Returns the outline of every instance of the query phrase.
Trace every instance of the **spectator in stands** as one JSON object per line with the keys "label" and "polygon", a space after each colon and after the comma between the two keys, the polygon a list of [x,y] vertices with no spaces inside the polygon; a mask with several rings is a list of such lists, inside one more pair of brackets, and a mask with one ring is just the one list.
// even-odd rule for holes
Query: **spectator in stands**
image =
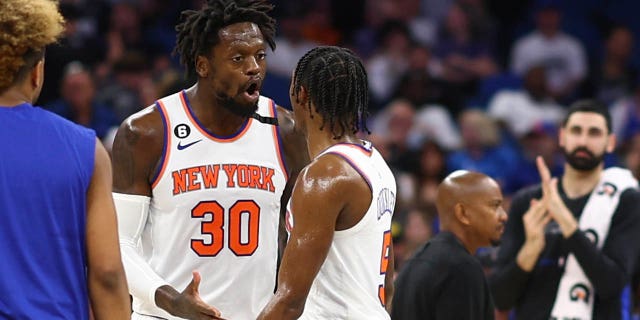
{"label": "spectator in stands", "polygon": [[146,56],[139,52],[125,52],[115,63],[113,67],[113,73],[109,80],[100,91],[98,95],[98,100],[112,107],[119,121],[122,121],[130,115],[139,110],[140,106],[150,106],[159,96],[154,96],[145,93],[149,91],[149,87],[154,85],[150,78],[148,61]]}
{"label": "spectator in stands", "polygon": [[394,90],[393,98],[397,98],[406,99],[410,101],[416,106],[420,107],[426,104],[434,104],[447,105],[444,83],[433,75],[434,64],[431,58],[431,52],[428,47],[420,45],[416,45],[410,48],[410,52],[408,58],[408,68],[406,72],[402,74]]}
{"label": "spectator in stands", "polygon": [[419,165],[417,169],[414,173],[416,190],[416,203],[422,207],[427,207],[435,204],[438,186],[445,177],[447,173],[446,162],[447,154],[445,150],[439,145],[435,141],[427,140],[423,144],[420,150],[419,157]]}
{"label": "spectator in stands", "polygon": [[541,65],[534,65],[529,68],[524,77],[524,88],[518,91],[510,90],[503,90],[498,92],[491,100],[488,107],[488,114],[507,128],[509,132],[517,138],[522,138],[536,123],[544,121],[557,124],[562,120],[565,111],[563,107],[556,103],[550,93],[548,87],[545,67]]}
{"label": "spectator in stands", "polygon": [[459,123],[463,144],[462,148],[452,152],[448,155],[447,162],[447,169],[450,173],[456,170],[468,170],[481,172],[495,179],[503,188],[505,194],[509,194],[514,191],[509,188],[510,184],[510,178],[517,174],[516,169],[520,158],[516,151],[502,141],[499,133],[499,129],[496,123],[483,112],[476,109],[470,109],[462,112],[459,118]]}
{"label": "spectator in stands", "polygon": [[[280,32],[276,39],[277,54],[267,54],[268,68],[269,75],[274,75],[290,79],[292,71],[295,66],[292,62],[298,61],[304,54],[319,44],[307,40],[302,33],[302,28],[304,21],[304,12],[291,12],[284,18],[279,20]],[[304,10],[300,8],[299,10]]]}
{"label": "spectator in stands", "polygon": [[415,112],[415,106],[406,100],[395,100],[390,103],[375,117],[372,129],[373,132],[386,137],[390,157],[387,161],[391,168],[407,172],[411,171],[415,166],[415,152],[409,147],[409,134],[414,122]]}
{"label": "spectator in stands", "polygon": [[[45,55],[46,60],[55,62],[45,64],[45,83],[38,101],[40,105],[45,105],[49,104],[60,97],[60,86],[64,73],[65,66],[74,61],[78,61],[90,68],[100,62],[105,57],[105,41],[98,36],[97,31],[97,22],[86,16],[87,12],[78,3],[66,3],[63,1],[60,5],[60,10],[65,19],[65,29],[62,38],[57,42],[47,47]],[[98,8],[101,4],[92,4]]]}
{"label": "spectator in stands", "polygon": [[404,262],[413,256],[417,250],[421,248],[426,242],[430,240],[434,233],[433,226],[433,222],[437,214],[434,201],[433,205],[426,207],[412,207],[407,210],[402,227],[402,235],[403,249],[400,254],[396,253],[395,258],[396,270],[400,271]]}
{"label": "spectator in stands", "polygon": [[559,124],[556,122],[546,122],[542,121],[532,125],[524,135],[520,136],[517,142],[521,148],[520,148],[522,160],[518,162],[517,174],[513,175],[510,180],[512,190],[518,190],[540,182],[540,178],[536,164],[536,157],[541,156],[554,176],[562,175],[564,162],[558,146],[558,128]]}
{"label": "spectator in stands", "polygon": [[109,106],[96,101],[96,90],[94,81],[90,72],[80,62],[72,62],[66,66],[61,85],[61,98],[46,106],[46,108],[76,123],[95,130],[97,137],[103,139],[111,129],[119,125],[115,115]]}
{"label": "spectator in stands", "polygon": [[448,85],[450,99],[456,102],[447,106],[455,117],[464,106],[466,100],[475,94],[478,80],[493,74],[497,73],[497,66],[493,59],[490,46],[479,36],[477,26],[472,23],[470,7],[461,3],[457,3],[451,6],[441,30],[441,35],[438,42],[434,48],[435,55],[440,61],[442,68],[440,76]]}
{"label": "spectator in stands", "polygon": [[622,26],[617,26],[612,29],[606,40],[603,62],[593,69],[586,83],[583,91],[585,96],[590,96],[596,98],[606,104],[609,105],[626,96],[632,91],[639,71],[631,64],[631,57],[634,45],[634,40],[632,32],[629,28]]}
{"label": "spectator in stands", "polygon": [[618,145],[623,144],[630,139],[634,135],[640,131],[640,77],[636,81],[635,87],[632,94],[619,100],[610,107],[612,120],[612,125],[613,131],[618,138]]}
{"label": "spectator in stands", "polygon": [[392,97],[393,91],[401,76],[408,69],[407,58],[410,50],[412,42],[409,31],[406,25],[399,21],[388,21],[380,27],[378,34],[378,51],[370,58],[366,64],[370,89],[374,104],[381,106],[388,102]]}
{"label": "spectator in stands", "polygon": [[587,67],[584,49],[580,42],[573,37],[563,32],[561,28],[561,12],[552,0],[541,0],[535,13],[536,23],[536,30],[516,41],[512,48],[511,57],[511,70],[517,74],[522,75],[534,65],[542,65],[546,67],[549,86],[551,94],[561,102],[565,101],[575,95],[575,90],[581,83],[587,74]]}

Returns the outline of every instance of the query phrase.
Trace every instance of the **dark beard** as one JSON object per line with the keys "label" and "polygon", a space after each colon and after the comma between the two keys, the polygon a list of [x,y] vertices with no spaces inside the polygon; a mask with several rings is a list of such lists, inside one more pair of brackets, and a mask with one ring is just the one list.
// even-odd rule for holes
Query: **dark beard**
{"label": "dark beard", "polygon": [[[570,153],[564,148],[562,148],[563,153],[566,159],[570,166],[576,170],[581,171],[592,171],[603,162],[605,154],[604,152],[597,156],[585,147],[579,147]],[[584,152],[588,154],[587,158],[575,156],[580,151]]]}
{"label": "dark beard", "polygon": [[251,105],[249,104],[241,104],[236,101],[231,97],[224,95],[218,95],[217,99],[218,104],[227,110],[236,115],[242,117],[247,118],[253,115],[257,111],[258,107],[257,102]]}

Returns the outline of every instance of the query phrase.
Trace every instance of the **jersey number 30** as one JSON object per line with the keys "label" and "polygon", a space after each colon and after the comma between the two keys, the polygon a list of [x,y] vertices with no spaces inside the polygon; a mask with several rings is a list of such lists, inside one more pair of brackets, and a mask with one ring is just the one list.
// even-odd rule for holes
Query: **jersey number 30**
{"label": "jersey number 30", "polygon": [[[237,256],[248,256],[253,254],[256,250],[258,246],[259,223],[260,217],[260,208],[253,200],[238,200],[228,209],[228,227],[226,231],[228,239],[228,248]],[[202,201],[191,210],[191,218],[204,219],[207,215],[211,215],[211,221],[201,221],[201,234],[210,236],[212,240],[208,241],[200,239],[191,239],[191,249],[200,256],[212,257],[217,255],[221,251],[224,246],[225,238],[225,209],[216,201]],[[246,232],[246,237],[243,242],[242,232]],[[243,229],[243,217],[245,217],[245,226]]]}

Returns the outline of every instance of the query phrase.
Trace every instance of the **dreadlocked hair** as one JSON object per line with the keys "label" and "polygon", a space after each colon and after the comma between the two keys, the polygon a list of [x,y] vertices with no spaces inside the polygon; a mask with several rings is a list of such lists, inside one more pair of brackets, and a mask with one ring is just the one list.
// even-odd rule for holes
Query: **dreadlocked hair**
{"label": "dreadlocked hair", "polygon": [[197,55],[208,55],[212,47],[219,43],[219,30],[232,24],[243,22],[255,23],[259,28],[265,40],[274,51],[276,45],[274,40],[275,30],[275,19],[269,16],[273,6],[264,0],[208,0],[201,10],[186,10],[181,13],[181,22],[176,27],[177,39],[173,54],[179,54],[181,63],[187,70],[188,76],[195,76],[195,64]]}
{"label": "dreadlocked hair", "polygon": [[294,83],[292,95],[297,95],[301,87],[305,88],[309,96],[308,106],[310,111],[312,102],[317,112],[323,116],[323,122],[321,130],[328,124],[335,139],[341,138],[348,130],[355,134],[360,131],[370,133],[366,125],[366,119],[368,115],[368,83],[366,71],[360,59],[350,49],[332,46],[322,46],[313,49],[306,53],[299,61],[295,69],[293,83]]}

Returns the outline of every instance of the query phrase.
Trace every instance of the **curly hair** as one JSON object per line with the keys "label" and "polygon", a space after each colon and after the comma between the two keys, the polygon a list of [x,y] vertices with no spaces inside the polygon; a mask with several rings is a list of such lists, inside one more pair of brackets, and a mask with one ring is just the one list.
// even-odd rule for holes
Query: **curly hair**
{"label": "curly hair", "polygon": [[57,1],[47,0],[1,0],[0,5],[0,93],[4,92],[13,85],[24,79],[28,72],[43,56],[45,46],[55,42],[64,30],[64,20],[58,9]]}
{"label": "curly hair", "polygon": [[255,23],[260,29],[265,40],[274,51],[275,47],[275,19],[269,16],[274,6],[263,0],[208,0],[201,10],[186,10],[181,13],[181,22],[176,27],[177,39],[173,54],[180,54],[180,62],[187,70],[187,76],[195,76],[195,64],[197,55],[208,55],[212,47],[218,44],[220,40],[218,33],[220,29],[235,23],[246,22]]}
{"label": "curly hair", "polygon": [[349,49],[332,46],[321,46],[308,51],[299,61],[294,72],[292,95],[297,95],[301,87],[305,88],[310,97],[308,105],[310,110],[312,102],[317,112],[323,116],[322,130],[327,122],[336,140],[340,138],[349,130],[354,134],[361,130],[370,133],[366,126],[366,119],[368,115],[368,100],[369,102],[367,75],[361,60]]}

